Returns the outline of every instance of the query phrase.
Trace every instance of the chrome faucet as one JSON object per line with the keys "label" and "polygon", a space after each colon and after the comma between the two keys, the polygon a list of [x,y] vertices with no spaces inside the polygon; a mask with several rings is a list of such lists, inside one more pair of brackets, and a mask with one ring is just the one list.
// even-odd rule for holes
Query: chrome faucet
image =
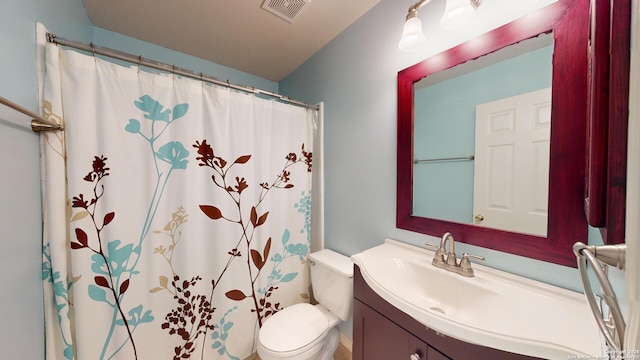
{"label": "chrome faucet", "polygon": [[449,266],[454,266],[454,267],[458,266],[455,251],[455,242],[453,236],[448,232],[443,235],[440,245],[444,250],[444,247],[448,240],[449,248],[446,259],[446,264]]}
{"label": "chrome faucet", "polygon": [[[474,277],[474,272],[469,259],[472,258],[477,260],[484,261],[485,258],[478,256],[465,253],[464,252],[459,262],[455,253],[455,241],[451,233],[447,232],[442,236],[439,247],[428,243],[425,244],[425,245],[436,249],[432,263],[433,266],[444,269],[448,271],[454,272],[463,276],[470,277]],[[445,249],[448,241],[448,253]]]}

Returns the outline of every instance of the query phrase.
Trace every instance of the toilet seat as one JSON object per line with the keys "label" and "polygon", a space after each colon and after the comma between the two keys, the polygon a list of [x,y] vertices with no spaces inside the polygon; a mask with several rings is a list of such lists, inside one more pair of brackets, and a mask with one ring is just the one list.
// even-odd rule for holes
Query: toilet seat
{"label": "toilet seat", "polygon": [[275,314],[264,323],[259,333],[259,342],[262,349],[268,351],[273,357],[287,357],[302,353],[313,348],[321,342],[324,338],[329,329],[329,320],[321,310],[311,304],[305,303],[299,303],[291,306]]}

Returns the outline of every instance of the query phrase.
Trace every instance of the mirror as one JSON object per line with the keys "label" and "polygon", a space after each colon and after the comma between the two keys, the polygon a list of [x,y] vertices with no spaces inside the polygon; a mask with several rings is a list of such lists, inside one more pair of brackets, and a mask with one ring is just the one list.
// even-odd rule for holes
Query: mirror
{"label": "mirror", "polygon": [[553,34],[547,33],[503,48],[494,52],[426,77],[414,83],[414,150],[413,215],[543,236],[547,236],[547,214],[550,117],[553,41]]}
{"label": "mirror", "polygon": [[[583,209],[586,133],[587,63],[587,50],[589,30],[589,0],[561,0],[553,4],[474,39],[398,72],[398,98],[397,227],[439,237],[446,232],[451,232],[458,241],[568,266],[577,266],[571,247],[577,241],[586,241],[587,227]],[[436,117],[450,119],[458,118],[449,111],[437,116],[431,112],[435,106],[426,102],[421,92],[434,84],[442,86],[447,74],[486,60],[486,54],[498,55],[520,45],[544,38],[553,39],[551,82],[550,131],[548,150],[548,173],[538,182],[549,194],[538,198],[548,212],[540,232],[519,228],[499,228],[479,224],[472,206],[474,190],[468,185],[478,182],[473,171],[477,159],[452,162],[436,161],[426,166],[413,161],[478,155],[477,150],[468,146],[470,142],[476,143],[475,127],[454,125],[455,136],[466,136],[467,140],[457,141],[467,145],[443,148],[436,142],[448,136],[432,128],[430,140],[423,140],[424,126],[443,125]],[[434,176],[437,182],[450,189],[455,182],[466,181],[466,196],[457,198],[450,194],[440,199],[427,196],[426,205],[421,199],[423,190],[433,190],[433,184],[424,186],[425,176]],[[456,167],[467,176],[456,176],[450,174]],[[461,69],[469,77],[469,70]],[[468,122],[475,124],[475,116]],[[463,192],[453,190],[456,196]],[[494,80],[489,86],[497,86]],[[517,190],[522,195],[526,190]],[[450,104],[447,108],[458,107]]]}

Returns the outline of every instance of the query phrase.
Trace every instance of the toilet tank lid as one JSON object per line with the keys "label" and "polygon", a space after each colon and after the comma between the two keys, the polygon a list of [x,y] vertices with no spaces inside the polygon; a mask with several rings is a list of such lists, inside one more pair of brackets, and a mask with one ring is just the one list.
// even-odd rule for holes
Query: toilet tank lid
{"label": "toilet tank lid", "polygon": [[346,277],[353,277],[353,264],[349,257],[336,252],[329,249],[323,249],[319,251],[309,254],[310,259],[320,263],[336,271],[340,274]]}

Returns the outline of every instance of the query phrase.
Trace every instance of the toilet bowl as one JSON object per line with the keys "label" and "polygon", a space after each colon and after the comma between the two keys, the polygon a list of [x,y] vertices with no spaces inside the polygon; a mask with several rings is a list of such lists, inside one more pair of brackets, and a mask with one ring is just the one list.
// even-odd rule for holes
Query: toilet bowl
{"label": "toilet bowl", "polygon": [[274,314],[264,322],[259,332],[257,349],[261,360],[330,360],[339,344],[339,333],[338,324],[350,317],[353,290],[352,286],[353,266],[349,258],[327,249],[309,255],[309,262],[311,266],[311,281],[315,298],[320,302],[316,305],[305,303],[292,305]]}

